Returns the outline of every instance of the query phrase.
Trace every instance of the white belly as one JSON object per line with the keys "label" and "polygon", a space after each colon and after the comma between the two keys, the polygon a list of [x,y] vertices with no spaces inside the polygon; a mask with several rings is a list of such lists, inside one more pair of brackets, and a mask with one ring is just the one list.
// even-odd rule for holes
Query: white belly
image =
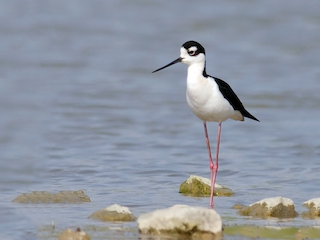
{"label": "white belly", "polygon": [[203,77],[195,84],[187,80],[187,90],[186,95],[188,104],[193,113],[200,119],[203,121],[208,121],[221,122],[233,117],[239,111],[234,111],[233,107],[230,104],[223,96],[219,90],[217,83],[212,79],[207,79]]}

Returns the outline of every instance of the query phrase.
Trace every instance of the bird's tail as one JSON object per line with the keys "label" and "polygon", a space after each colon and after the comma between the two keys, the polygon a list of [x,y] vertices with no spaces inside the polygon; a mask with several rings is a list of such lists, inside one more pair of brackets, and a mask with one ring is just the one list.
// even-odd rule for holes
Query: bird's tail
{"label": "bird's tail", "polygon": [[261,122],[246,110],[244,109],[245,110],[241,112],[243,116],[254,120],[259,122]]}

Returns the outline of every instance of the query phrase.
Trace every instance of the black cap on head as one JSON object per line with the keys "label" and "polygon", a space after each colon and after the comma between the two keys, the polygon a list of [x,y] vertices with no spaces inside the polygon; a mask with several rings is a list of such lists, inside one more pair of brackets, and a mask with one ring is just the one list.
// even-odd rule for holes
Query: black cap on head
{"label": "black cap on head", "polygon": [[194,55],[197,55],[201,53],[205,54],[205,50],[202,45],[195,41],[189,41],[185,43],[182,45],[185,49],[189,50],[188,49],[194,46],[197,48],[197,49]]}

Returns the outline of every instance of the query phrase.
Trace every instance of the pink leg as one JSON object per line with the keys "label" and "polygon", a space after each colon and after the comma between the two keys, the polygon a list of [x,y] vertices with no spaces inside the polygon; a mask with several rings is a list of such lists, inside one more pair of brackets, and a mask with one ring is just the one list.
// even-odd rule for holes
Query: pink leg
{"label": "pink leg", "polygon": [[217,139],[216,156],[216,160],[214,165],[213,162],[211,154],[210,143],[208,135],[207,130],[206,122],[204,122],[204,128],[206,140],[207,147],[209,158],[209,166],[211,174],[211,187],[210,202],[209,204],[210,208],[214,208],[213,201],[213,197],[214,189],[216,178],[218,166],[218,158],[220,142],[221,128],[221,123],[219,123],[218,130]]}

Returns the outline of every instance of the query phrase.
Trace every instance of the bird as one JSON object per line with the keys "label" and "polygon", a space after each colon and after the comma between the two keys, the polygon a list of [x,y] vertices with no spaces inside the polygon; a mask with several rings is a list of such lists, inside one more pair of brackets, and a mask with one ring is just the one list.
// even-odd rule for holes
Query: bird
{"label": "bird", "polygon": [[[207,150],[209,157],[209,165],[211,176],[211,189],[209,207],[213,209],[214,207],[213,199],[214,189],[218,168],[218,162],[221,131],[221,124],[228,119],[232,119],[238,121],[244,121],[244,117],[260,122],[259,120],[247,111],[238,97],[229,85],[228,83],[218,78],[208,75],[206,71],[206,56],[204,47],[196,41],[187,41],[180,47],[180,57],[168,64],[152,72],[154,73],[180,62],[188,65],[186,87],[186,96],[187,102],[191,110],[203,123]],[[216,147],[215,162],[213,162],[210,145],[209,137],[207,129],[207,122],[218,122],[218,127]]]}

